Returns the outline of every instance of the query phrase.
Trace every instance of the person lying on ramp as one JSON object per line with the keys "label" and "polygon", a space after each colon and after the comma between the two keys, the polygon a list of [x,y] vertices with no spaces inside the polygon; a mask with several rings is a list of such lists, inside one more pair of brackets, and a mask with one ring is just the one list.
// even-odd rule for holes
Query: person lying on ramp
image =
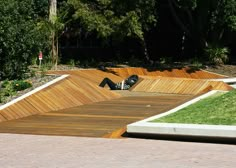
{"label": "person lying on ramp", "polygon": [[138,80],[139,79],[137,75],[132,75],[130,76],[126,79],[121,82],[117,83],[113,82],[112,80],[108,78],[104,78],[102,82],[98,85],[101,87],[105,87],[106,83],[108,85],[111,90],[127,90],[133,86]]}

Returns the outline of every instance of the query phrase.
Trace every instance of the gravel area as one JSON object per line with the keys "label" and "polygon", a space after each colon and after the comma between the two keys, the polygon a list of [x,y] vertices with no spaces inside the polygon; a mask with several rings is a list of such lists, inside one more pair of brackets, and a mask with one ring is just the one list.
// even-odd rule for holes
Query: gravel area
{"label": "gravel area", "polygon": [[224,75],[231,77],[236,77],[236,65],[221,65],[219,66],[207,66],[205,69],[205,70],[216,73]]}
{"label": "gravel area", "polygon": [[38,75],[35,76],[27,79],[26,80],[31,82],[32,83],[32,87],[29,88],[22,91],[19,91],[16,93],[17,94],[11,97],[8,97],[4,102],[0,103],[0,106],[17,98],[38,87],[44,84],[45,84],[50,81],[60,76],[56,75],[46,75],[44,76]]}

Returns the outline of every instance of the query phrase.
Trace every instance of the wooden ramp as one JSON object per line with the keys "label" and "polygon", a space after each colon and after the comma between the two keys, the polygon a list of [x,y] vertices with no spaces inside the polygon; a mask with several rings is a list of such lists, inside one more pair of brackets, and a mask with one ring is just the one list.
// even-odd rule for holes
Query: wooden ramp
{"label": "wooden ramp", "polygon": [[[220,75],[198,70],[194,71],[188,68],[165,70],[162,71],[158,70],[152,70],[152,71],[142,68],[110,68],[105,72],[100,70],[94,69],[66,71],[53,71],[47,72],[53,74],[69,74],[70,76],[64,80],[59,82],[32,95],[10,106],[0,110],[0,122],[10,120],[16,119],[32,115],[44,113],[46,112],[59,110],[86,104],[112,99],[120,97],[120,95],[112,92],[109,90],[98,87],[98,84],[102,81],[105,76],[111,79],[115,82],[119,82],[129,75],[134,74],[143,75],[144,80],[140,80],[138,84],[131,91],[138,91],[153,92],[166,93],[189,94],[197,94],[203,91],[212,89],[227,90],[232,89],[228,86],[221,82],[213,82],[197,80],[192,79],[207,78],[219,78],[226,77]],[[159,76],[167,76],[173,78],[154,79],[150,79],[150,77],[155,78]],[[185,77],[185,79],[179,78],[181,77]],[[175,79],[177,77],[180,79]]]}
{"label": "wooden ramp", "polygon": [[19,101],[12,105],[0,110],[0,122],[3,121],[11,120],[20,118],[32,115],[44,113],[46,112],[59,110],[77,106],[96,102],[103,101],[120,97],[120,95],[109,90],[101,88],[96,84],[83,78],[72,76],[70,76],[65,79],[54,84],[40,91],[23,99],[23,100]]}
{"label": "wooden ramp", "polygon": [[233,89],[232,87],[223,82],[219,81],[214,81],[199,79],[182,78],[160,77],[154,77],[142,76],[141,79],[138,84],[131,88],[131,91],[138,92],[156,92],[160,93],[179,94],[184,94],[195,95],[206,91],[213,90],[217,90],[228,91]]}
{"label": "wooden ramp", "polygon": [[198,69],[193,69],[188,67],[175,69],[154,69],[150,70],[143,68],[134,68],[128,67],[130,68],[109,68],[109,69],[111,72],[124,78],[133,74],[149,76],[153,76],[170,77],[186,78],[201,79],[209,79],[222,78],[226,78],[227,76],[222,75],[213,73],[206,71]]}
{"label": "wooden ramp", "polygon": [[47,73],[52,74],[60,74],[58,75],[68,74],[77,78],[83,79],[87,81],[89,81],[93,83],[98,85],[103,79],[103,78],[107,77],[114,81],[115,82],[119,82],[123,80],[123,77],[117,75],[115,72],[111,71],[105,72],[100,70],[94,69],[80,69],[82,70],[78,70],[62,71],[50,71]]}
{"label": "wooden ramp", "polygon": [[[104,72],[96,69],[67,71],[51,71],[48,73],[57,74],[69,74],[69,77],[46,88],[12,105],[0,110],[0,132],[5,133],[18,133],[31,134],[54,135],[82,136],[97,137],[108,137],[110,138],[119,137],[125,132],[127,124],[164,112],[193,98],[195,94],[214,89],[228,90],[232,88],[222,82],[214,82],[200,79],[221,78],[226,76],[223,76],[203,71],[192,71],[187,68],[160,71],[156,70],[149,71],[143,68],[111,68]],[[115,82],[119,82],[131,74],[138,74],[142,79],[129,91],[114,92],[106,88],[100,88],[98,85],[104,77],[108,77]],[[159,93],[176,93],[179,95],[165,94]]]}
{"label": "wooden ramp", "polygon": [[174,107],[192,98],[191,96],[168,95],[150,96],[143,96],[146,94],[144,93],[140,96],[132,96],[115,99],[76,107],[57,111],[53,111],[32,116],[16,120],[9,121],[0,123],[0,132],[3,133],[31,134],[52,135],[82,136],[91,137],[101,137],[114,138],[121,137],[121,134],[125,132],[127,124],[161,113]]}

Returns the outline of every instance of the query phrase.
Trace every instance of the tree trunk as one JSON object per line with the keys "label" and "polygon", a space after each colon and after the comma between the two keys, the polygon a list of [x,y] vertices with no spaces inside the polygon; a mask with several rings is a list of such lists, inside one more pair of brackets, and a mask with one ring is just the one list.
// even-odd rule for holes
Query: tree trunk
{"label": "tree trunk", "polygon": [[49,0],[50,5],[49,8],[49,20],[53,26],[51,37],[52,47],[51,51],[52,61],[53,65],[54,63],[54,68],[57,69],[58,55],[58,48],[57,41],[58,39],[56,37],[56,29],[55,31],[54,26],[56,21],[57,13],[57,0]]}
{"label": "tree trunk", "polygon": [[146,41],[144,36],[142,40],[142,44],[145,60],[146,58],[147,63],[149,66],[153,66],[154,62],[155,61],[151,60],[149,55],[147,46]]}

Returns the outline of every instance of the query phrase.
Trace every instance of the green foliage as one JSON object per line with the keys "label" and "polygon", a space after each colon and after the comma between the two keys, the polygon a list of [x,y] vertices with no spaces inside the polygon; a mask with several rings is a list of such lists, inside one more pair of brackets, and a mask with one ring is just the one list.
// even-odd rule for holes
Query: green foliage
{"label": "green foliage", "polygon": [[226,63],[228,60],[229,49],[225,47],[209,46],[205,51],[207,56],[211,63],[218,65]]}
{"label": "green foliage", "polygon": [[81,26],[82,26],[89,32],[93,32],[93,31],[97,32],[99,37],[106,37],[113,36],[117,37],[122,38],[129,36],[135,36],[143,40],[143,33],[150,28],[150,25],[156,24],[156,17],[155,13],[156,1],[154,0],[146,0],[148,1],[138,0],[115,1],[109,0],[97,0],[93,1],[93,0],[88,1],[78,0],[68,0],[68,3],[73,6],[75,12],[73,15],[74,19],[80,22]]}
{"label": "green foliage", "polygon": [[212,2],[214,10],[212,11],[210,23],[211,23],[211,28],[228,28],[231,30],[235,31],[236,29],[236,1],[234,0],[222,0],[220,1],[215,1],[214,3]]}
{"label": "green foliage", "polygon": [[19,91],[24,90],[28,88],[32,87],[32,83],[28,81],[20,80],[15,80],[11,83],[12,85],[12,86],[15,91]]}
{"label": "green foliage", "polygon": [[213,0],[168,0],[172,13],[174,19],[177,24],[187,36],[186,38],[191,40],[195,44],[192,44],[193,50],[197,50],[196,54],[198,54],[194,56],[198,56],[203,53],[205,49],[208,44],[214,44],[220,46],[227,46],[232,40],[232,38],[229,38],[229,34],[236,31],[236,0],[219,0],[221,1]]}
{"label": "green foliage", "polygon": [[178,2],[180,6],[186,8],[195,9],[197,6],[197,0],[179,0]]}
{"label": "green foliage", "polygon": [[75,60],[74,59],[70,59],[68,63],[69,66],[74,67],[75,67]]}
{"label": "green foliage", "polygon": [[0,92],[0,94],[3,96],[1,97],[6,97],[15,95],[16,91],[15,91],[11,82],[7,80],[2,83],[2,88]]}
{"label": "green foliage", "polygon": [[0,79],[8,78],[11,79],[19,79],[24,77],[24,74],[28,72],[28,65],[31,64],[31,60],[33,57],[37,57],[39,51],[47,45],[47,35],[46,31],[42,31],[37,25],[38,21],[38,15],[34,10],[35,4],[30,0],[23,0],[19,1],[17,0],[0,0],[0,53]]}
{"label": "green foliage", "polygon": [[26,89],[32,87],[32,83],[30,81],[22,80],[15,80],[13,81],[5,80],[1,82],[0,91],[0,103],[2,103],[8,98],[6,97],[10,97],[15,96],[17,91],[21,91]]}

